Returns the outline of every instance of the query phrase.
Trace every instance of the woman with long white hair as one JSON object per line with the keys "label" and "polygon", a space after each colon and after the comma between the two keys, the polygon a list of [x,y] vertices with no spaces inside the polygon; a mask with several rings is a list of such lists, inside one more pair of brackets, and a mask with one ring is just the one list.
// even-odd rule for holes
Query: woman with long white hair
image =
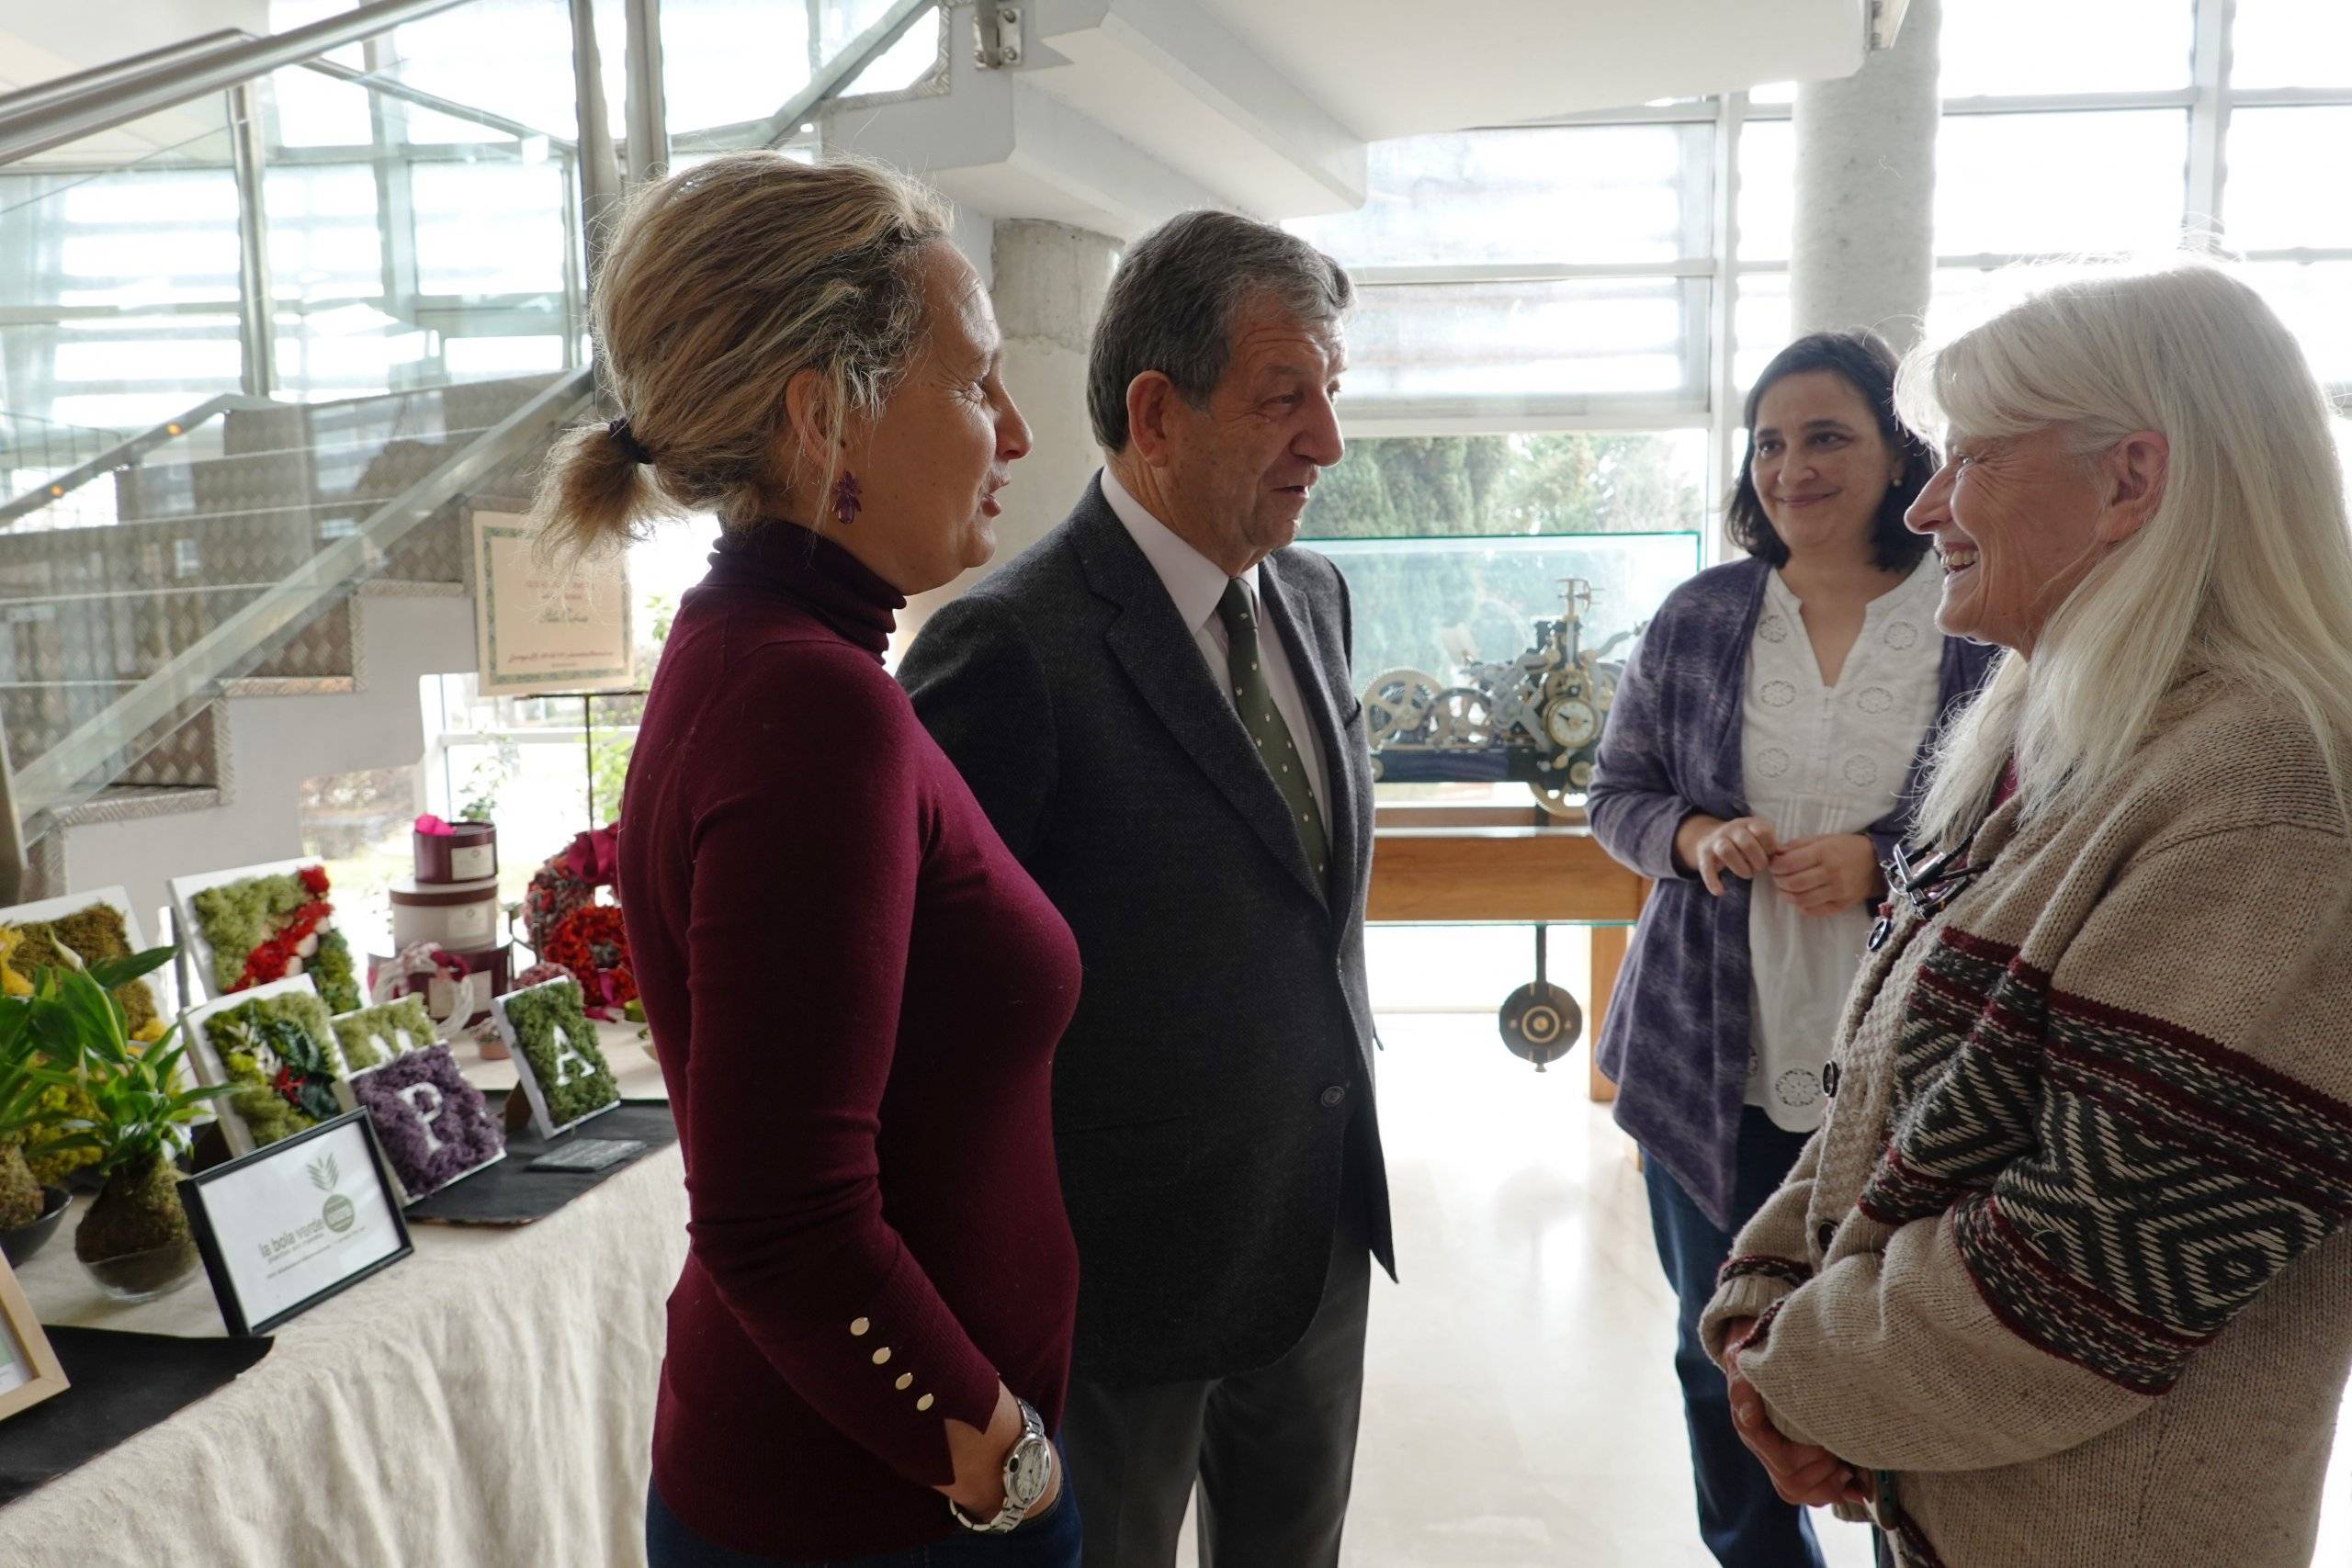
{"label": "woman with long white hair", "polygon": [[1737,1238],[1702,1333],[1726,1372],[1741,1432],[1790,1500],[1869,1509],[1888,1558],[1909,1568],[2106,1568],[2118,1563],[2304,1565],[2312,1555],[2324,1472],[2352,1344],[2352,549],[2326,405],[2293,339],[2251,289],[2214,266],[2187,265],[2053,286],[1905,369],[1905,396],[1946,428],[1949,457],[1909,513],[1942,557],[1942,627],[2010,650],[1982,699],[1950,735],[1838,1037],[1833,1108],[1788,1180]]}

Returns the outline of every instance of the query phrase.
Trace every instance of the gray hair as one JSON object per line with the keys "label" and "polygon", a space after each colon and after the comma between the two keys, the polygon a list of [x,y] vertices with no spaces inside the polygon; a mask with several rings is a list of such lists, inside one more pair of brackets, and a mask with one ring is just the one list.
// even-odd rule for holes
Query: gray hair
{"label": "gray hair", "polygon": [[2326,401],[2294,336],[2245,280],[2193,256],[2158,265],[2100,269],[2046,288],[1939,349],[1917,353],[1901,372],[1897,395],[1924,427],[1939,419],[1979,440],[2058,429],[2086,463],[2137,429],[2162,433],[2170,447],[2160,502],[2137,534],[2108,553],[2052,615],[2030,660],[2012,655],[1943,743],[1920,819],[1939,843],[1958,843],[1984,809],[2012,758],[2029,816],[2064,815],[2104,797],[2152,730],[2160,701],[2188,670],[2206,670],[2269,696],[2307,726],[2340,802],[2352,795],[2352,547]]}
{"label": "gray hair", "polygon": [[1097,442],[1114,454],[1125,448],[1129,434],[1126,391],[1136,376],[1154,369],[1165,375],[1190,405],[1202,407],[1228,367],[1233,317],[1244,301],[1261,295],[1311,328],[1333,327],[1353,300],[1353,288],[1344,269],[1329,255],[1279,228],[1231,213],[1196,209],[1170,220],[1128,249],[1110,287],[1091,344],[1088,380],[1089,411]]}

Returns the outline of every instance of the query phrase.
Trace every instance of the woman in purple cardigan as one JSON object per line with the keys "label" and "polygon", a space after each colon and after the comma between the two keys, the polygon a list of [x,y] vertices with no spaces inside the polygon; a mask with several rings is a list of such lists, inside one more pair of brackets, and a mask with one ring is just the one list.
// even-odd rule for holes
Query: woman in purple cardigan
{"label": "woman in purple cardigan", "polygon": [[1613,858],[1656,881],[1597,1049],[1619,1088],[1616,1121],[1641,1144],[1657,1252],[1681,1303],[1676,1363],[1684,1393],[1702,1537],[1724,1568],[1820,1568],[1823,1559],[1804,1510],[1783,1501],[1734,1433],[1724,1380],[1696,1333],[1734,1235],[1785,1176],[1837,1087],[1825,1058],[1884,884],[1881,870],[1905,832],[1931,736],[1983,683],[1995,650],[1938,635],[1939,564],[1901,519],[1938,465],[1931,448],[1894,412],[1893,352],[1874,335],[1853,332],[1801,338],[1769,365],[1746,404],[1749,452],[1729,509],[1730,535],[1750,558],[1702,572],[1668,597],[1634,653],[1617,694],[1589,794],[1592,829]]}

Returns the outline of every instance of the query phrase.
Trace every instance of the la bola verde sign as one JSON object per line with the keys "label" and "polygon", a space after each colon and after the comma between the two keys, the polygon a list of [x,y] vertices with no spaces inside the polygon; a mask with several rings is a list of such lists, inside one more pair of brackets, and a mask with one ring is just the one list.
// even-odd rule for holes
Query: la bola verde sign
{"label": "la bola verde sign", "polygon": [[181,1190],[231,1334],[265,1333],[295,1314],[408,1255],[411,1247],[396,1194],[384,1170],[365,1112],[356,1110],[182,1182]]}
{"label": "la bola verde sign", "polygon": [[339,1234],[349,1231],[356,1222],[356,1210],[352,1201],[334,1190],[339,1185],[339,1173],[334,1153],[329,1153],[307,1168],[312,1183],[329,1194],[322,1206],[322,1220],[330,1230]]}

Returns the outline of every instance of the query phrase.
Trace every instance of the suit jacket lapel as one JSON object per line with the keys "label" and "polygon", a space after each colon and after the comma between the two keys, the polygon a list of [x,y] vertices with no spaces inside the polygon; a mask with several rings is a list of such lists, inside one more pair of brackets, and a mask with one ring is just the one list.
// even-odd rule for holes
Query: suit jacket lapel
{"label": "suit jacket lapel", "polygon": [[1320,902],[1325,897],[1290,818],[1288,808],[1229,702],[1215,683],[1189,629],[1184,626],[1154,569],[1100,494],[1099,480],[1078,511],[1073,538],[1094,589],[1122,609],[1104,638],[1153,712],[1188,755],[1257,833],[1270,852]]}
{"label": "suit jacket lapel", "polygon": [[1351,900],[1363,848],[1357,840],[1355,771],[1351,765],[1337,694],[1348,693],[1347,671],[1334,683],[1310,617],[1293,609],[1292,591],[1283,581],[1277,557],[1269,557],[1261,569],[1260,581],[1267,616],[1285,648],[1309,717],[1321,742],[1328,782],[1327,826],[1334,861],[1329,887],[1342,892],[1329,898],[1333,910],[1345,911]]}

